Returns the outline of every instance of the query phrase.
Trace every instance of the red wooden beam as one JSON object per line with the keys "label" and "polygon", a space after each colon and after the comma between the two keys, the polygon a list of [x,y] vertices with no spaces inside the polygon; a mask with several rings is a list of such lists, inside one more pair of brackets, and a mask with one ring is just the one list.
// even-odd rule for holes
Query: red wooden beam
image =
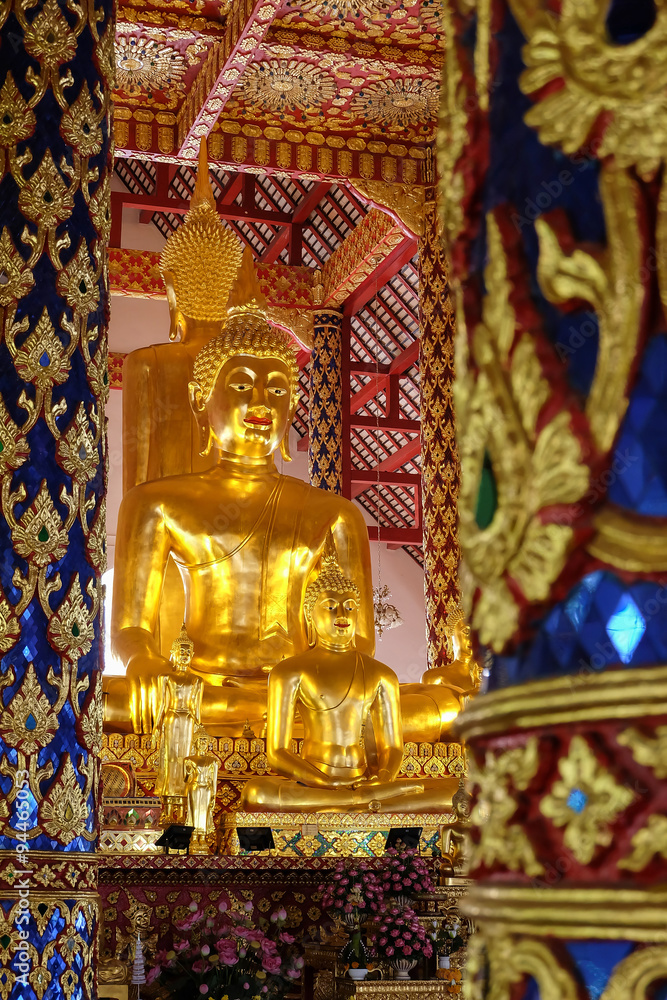
{"label": "red wooden beam", "polygon": [[421,546],[423,543],[423,533],[421,527],[413,528],[381,527],[379,530],[377,525],[368,526],[369,541],[376,541],[380,540],[383,543],[395,543],[399,546],[412,545]]}
{"label": "red wooden beam", "polygon": [[382,391],[387,389],[390,377],[399,376],[419,361],[420,340],[415,340],[392,361],[386,374],[380,374],[372,373],[370,382],[365,385],[361,390],[351,396],[351,410],[353,414],[376,397]]}
{"label": "red wooden beam", "polygon": [[[408,461],[416,456],[420,451],[421,444],[419,436],[417,437],[390,455],[368,472],[375,474],[380,473],[380,482],[382,482],[382,474],[392,472],[400,468]],[[356,472],[352,472],[352,499],[368,488],[368,483],[359,483],[356,477]],[[412,476],[416,479],[421,478],[415,474],[407,474]]]}
{"label": "red wooden beam", "polygon": [[[166,212],[177,215],[184,215],[189,211],[190,202],[179,198],[163,197],[114,191],[112,195],[112,203],[118,211],[122,210],[122,206],[133,206],[145,210],[150,210],[151,214],[158,212]],[[219,200],[215,205],[221,218],[232,220],[239,220],[290,227],[293,221],[292,216],[282,213],[265,211],[256,207],[222,204]]]}
{"label": "red wooden beam", "polygon": [[358,312],[370,301],[374,298],[380,288],[404,266],[417,253],[417,239],[405,238],[384,260],[376,270],[369,275],[355,290],[345,303],[343,311],[345,315],[354,315]]}

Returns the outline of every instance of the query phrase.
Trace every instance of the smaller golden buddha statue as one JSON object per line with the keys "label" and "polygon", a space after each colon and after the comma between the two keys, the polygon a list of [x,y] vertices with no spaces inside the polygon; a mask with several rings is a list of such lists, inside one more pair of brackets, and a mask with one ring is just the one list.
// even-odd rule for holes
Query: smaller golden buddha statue
{"label": "smaller golden buddha statue", "polygon": [[481,678],[481,667],[474,658],[470,634],[470,628],[459,605],[450,610],[447,616],[446,631],[448,650],[451,660],[444,666],[426,670],[422,676],[422,683],[430,685],[443,685],[462,697],[469,697],[477,692]]}
{"label": "smaller golden buddha statue", "polygon": [[154,733],[158,734],[159,755],[155,794],[165,800],[163,821],[182,822],[185,809],[186,779],[184,760],[191,754],[195,725],[200,723],[203,682],[189,670],[194,654],[194,645],[183,624],[179,635],[172,645],[170,660],[173,666],[173,672],[159,677],[157,686],[158,700],[156,708]]}
{"label": "smaller golden buddha statue", "polygon": [[[361,594],[355,582],[344,577],[338,565],[333,538],[329,535],[325,546],[321,571],[305,590],[304,607],[310,650],[283,660],[273,668],[269,680],[267,724],[267,754],[270,765],[281,777],[268,776],[249,780],[242,795],[241,808],[248,811],[305,812],[345,811],[402,812],[433,808],[445,811],[456,787],[456,779],[439,779],[435,797],[425,794],[424,782],[397,778],[403,754],[399,683],[391,668],[356,648],[355,633]],[[300,755],[292,749],[292,735],[297,709],[303,725],[304,737]],[[375,751],[372,759],[366,749],[365,730],[371,726]]]}
{"label": "smaller golden buddha statue", "polygon": [[187,801],[187,825],[194,827],[190,845],[190,853],[204,854],[211,853],[207,837],[214,832],[213,816],[217,786],[218,762],[216,758],[210,755],[198,753],[185,758]]}

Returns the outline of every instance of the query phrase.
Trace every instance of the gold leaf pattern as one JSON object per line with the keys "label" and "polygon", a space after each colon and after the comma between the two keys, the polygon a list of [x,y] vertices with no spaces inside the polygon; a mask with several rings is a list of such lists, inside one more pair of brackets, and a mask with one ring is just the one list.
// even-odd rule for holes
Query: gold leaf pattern
{"label": "gold leaf pattern", "polygon": [[29,449],[27,441],[16,424],[12,419],[0,395],[0,475],[12,470],[20,468],[29,456]]}
{"label": "gold leaf pattern", "polygon": [[39,567],[43,567],[62,558],[68,550],[68,534],[61,518],[56,509],[47,486],[46,480],[43,480],[36,498],[13,527],[12,534],[14,548],[19,555],[33,562]]}
{"label": "gold leaf pattern", "polygon": [[66,755],[58,776],[59,780],[55,780],[41,804],[39,811],[40,821],[45,832],[65,846],[86,832],[86,823],[89,812],[86,797],[78,782],[70,756]]}
{"label": "gold leaf pattern", "polygon": [[497,756],[487,751],[484,767],[471,769],[471,782],[479,788],[477,800],[471,818],[480,831],[480,841],[472,847],[471,868],[501,863],[511,871],[522,871],[534,877],[543,871],[543,867],[536,857],[532,846],[523,828],[518,824],[509,823],[517,811],[518,803],[510,788],[512,783],[517,790],[525,790],[537,772],[539,762],[537,738],[531,737],[525,746],[512,749]]}
{"label": "gold leaf pattern", "polygon": [[[469,351],[464,328],[457,349],[457,381],[455,392],[462,474],[459,502],[459,536],[469,582],[468,591],[478,593],[471,620],[482,641],[499,653],[518,628],[520,610],[508,579],[521,589],[526,600],[545,600],[564,566],[574,536],[571,526],[542,520],[544,507],[575,502],[584,494],[591,476],[571,426],[571,414],[563,410],[542,427],[538,422],[551,393],[532,334],[520,331],[512,302],[506,252],[499,223],[493,214],[487,216],[488,258],[481,323],[475,328]],[[477,519],[477,506],[484,465],[489,462],[498,493],[490,524],[480,526]]]}
{"label": "gold leaf pattern", "polygon": [[[67,595],[49,621],[47,632],[50,641],[54,648],[66,655],[71,660],[76,660],[90,651],[94,637],[94,621],[97,609],[97,599],[92,599],[92,609],[87,606],[80,587],[79,574],[77,573],[72,581]],[[90,584],[88,589],[90,594]]]}
{"label": "gold leaf pattern", "polygon": [[55,332],[53,324],[45,307],[35,327],[15,354],[14,361],[19,376],[25,380],[32,383],[42,391],[50,389],[56,384],[60,385],[67,380],[70,367],[70,355]]}
{"label": "gold leaf pattern", "polygon": [[58,720],[47,697],[42,690],[37,678],[33,664],[28,664],[22,684],[0,716],[0,730],[5,741],[10,746],[16,748],[27,754],[34,754],[41,748],[47,745],[53,737],[58,727]]}
{"label": "gold leaf pattern", "polygon": [[13,147],[30,137],[34,131],[36,120],[34,113],[19,91],[12,74],[8,72],[0,93],[0,146]]}
{"label": "gold leaf pattern", "polygon": [[[25,296],[34,286],[34,278],[32,272],[15,247],[13,243],[9,229],[4,227],[0,236],[0,306],[8,306]],[[2,117],[2,109],[0,105],[0,122]]]}
{"label": "gold leaf pattern", "polygon": [[619,868],[638,872],[643,870],[656,854],[667,861],[667,816],[654,814],[649,817],[646,824],[635,833],[631,842],[632,850],[630,854],[618,864]]}
{"label": "gold leaf pattern", "polygon": [[[25,216],[46,230],[52,229],[70,217],[74,207],[73,196],[53,160],[51,152],[47,149],[39,166],[25,184],[19,195],[19,208]],[[51,0],[47,0],[44,10]]]}
{"label": "gold leaf pattern", "polygon": [[559,760],[560,779],[554,782],[549,793],[541,801],[539,810],[557,826],[565,828],[563,838],[565,845],[583,865],[591,862],[599,846],[607,846],[613,841],[611,826],[634,799],[634,792],[618,783],[598,760],[586,739],[577,735],[572,738],[567,756]]}

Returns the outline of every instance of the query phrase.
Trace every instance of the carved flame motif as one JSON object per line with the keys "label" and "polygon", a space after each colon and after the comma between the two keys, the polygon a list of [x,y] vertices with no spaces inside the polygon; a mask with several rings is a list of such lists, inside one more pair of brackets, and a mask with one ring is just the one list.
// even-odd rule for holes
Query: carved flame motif
{"label": "carved flame motif", "polygon": [[0,475],[19,468],[25,461],[29,454],[29,448],[26,439],[17,425],[12,419],[1,397],[0,398]]}
{"label": "carved flame motif", "polygon": [[49,622],[47,633],[51,644],[71,660],[76,660],[90,651],[94,637],[94,620],[97,609],[97,593],[91,580],[87,589],[92,601],[92,608],[87,606],[82,593],[78,572],[74,578],[66,596]]}
{"label": "carved flame motif", "polygon": [[67,531],[50,495],[46,481],[43,480],[36,498],[24,512],[19,521],[12,525],[13,544],[16,552],[24,558],[29,559],[39,567],[43,567],[62,558],[67,551],[68,543]]}
{"label": "carved flame motif", "polygon": [[[31,271],[14,245],[9,230],[5,226],[0,237],[0,306],[7,307],[27,294],[34,287],[34,278]],[[3,111],[2,101],[0,99],[0,122],[2,121]],[[2,144],[2,135],[0,131],[0,144]],[[10,112],[5,112],[6,116]]]}
{"label": "carved flame motif", "polygon": [[2,593],[0,588],[0,652],[4,654],[8,652],[16,643],[20,635],[20,626],[11,606]]}
{"label": "carved flame motif", "polygon": [[58,727],[58,720],[51,704],[41,688],[32,663],[27,668],[22,685],[0,716],[0,731],[5,742],[27,754],[33,754],[51,741]]}
{"label": "carved flame motif", "polygon": [[60,775],[60,780],[55,780],[41,804],[39,812],[42,826],[46,833],[66,846],[85,832],[88,813],[87,797],[80,786],[70,757],[66,755]]}

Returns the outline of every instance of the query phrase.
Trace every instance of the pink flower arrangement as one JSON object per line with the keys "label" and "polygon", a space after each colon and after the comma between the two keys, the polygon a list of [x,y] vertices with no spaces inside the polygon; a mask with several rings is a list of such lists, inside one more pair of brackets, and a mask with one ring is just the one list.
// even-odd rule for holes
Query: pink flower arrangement
{"label": "pink flower arrangement", "polygon": [[382,913],[371,936],[371,944],[372,952],[375,957],[395,960],[404,958],[416,959],[421,955],[427,958],[433,954],[432,943],[426,930],[420,923],[414,911],[410,908],[402,909],[394,906],[389,908]]}
{"label": "pink flower arrangement", "polygon": [[255,923],[252,916],[253,903],[245,903],[241,911],[231,909],[226,902],[221,902],[216,913],[212,906],[203,911],[193,902],[184,918],[173,921],[173,927],[179,936],[175,937],[172,950],[157,949],[154,963],[147,975],[147,984],[159,980],[175,1000],[190,1000],[198,993],[212,1000],[240,1000],[245,997],[255,1000],[280,1000],[293,986],[293,982],[300,977],[304,963],[295,946],[295,939],[283,927],[288,914],[282,907],[268,919],[262,917]]}
{"label": "pink flower arrangement", "polygon": [[345,919],[346,915],[359,919],[378,911],[381,904],[380,885],[377,874],[372,866],[365,861],[352,865],[343,858],[339,858],[330,879],[326,884],[320,885],[318,891],[323,893],[322,908],[330,911],[334,917]]}
{"label": "pink flower arrangement", "polygon": [[398,852],[393,849],[385,852],[383,865],[378,874],[378,879],[381,892],[384,899],[404,895],[412,897],[420,893],[432,891],[433,883],[426,863],[418,854],[413,851]]}

